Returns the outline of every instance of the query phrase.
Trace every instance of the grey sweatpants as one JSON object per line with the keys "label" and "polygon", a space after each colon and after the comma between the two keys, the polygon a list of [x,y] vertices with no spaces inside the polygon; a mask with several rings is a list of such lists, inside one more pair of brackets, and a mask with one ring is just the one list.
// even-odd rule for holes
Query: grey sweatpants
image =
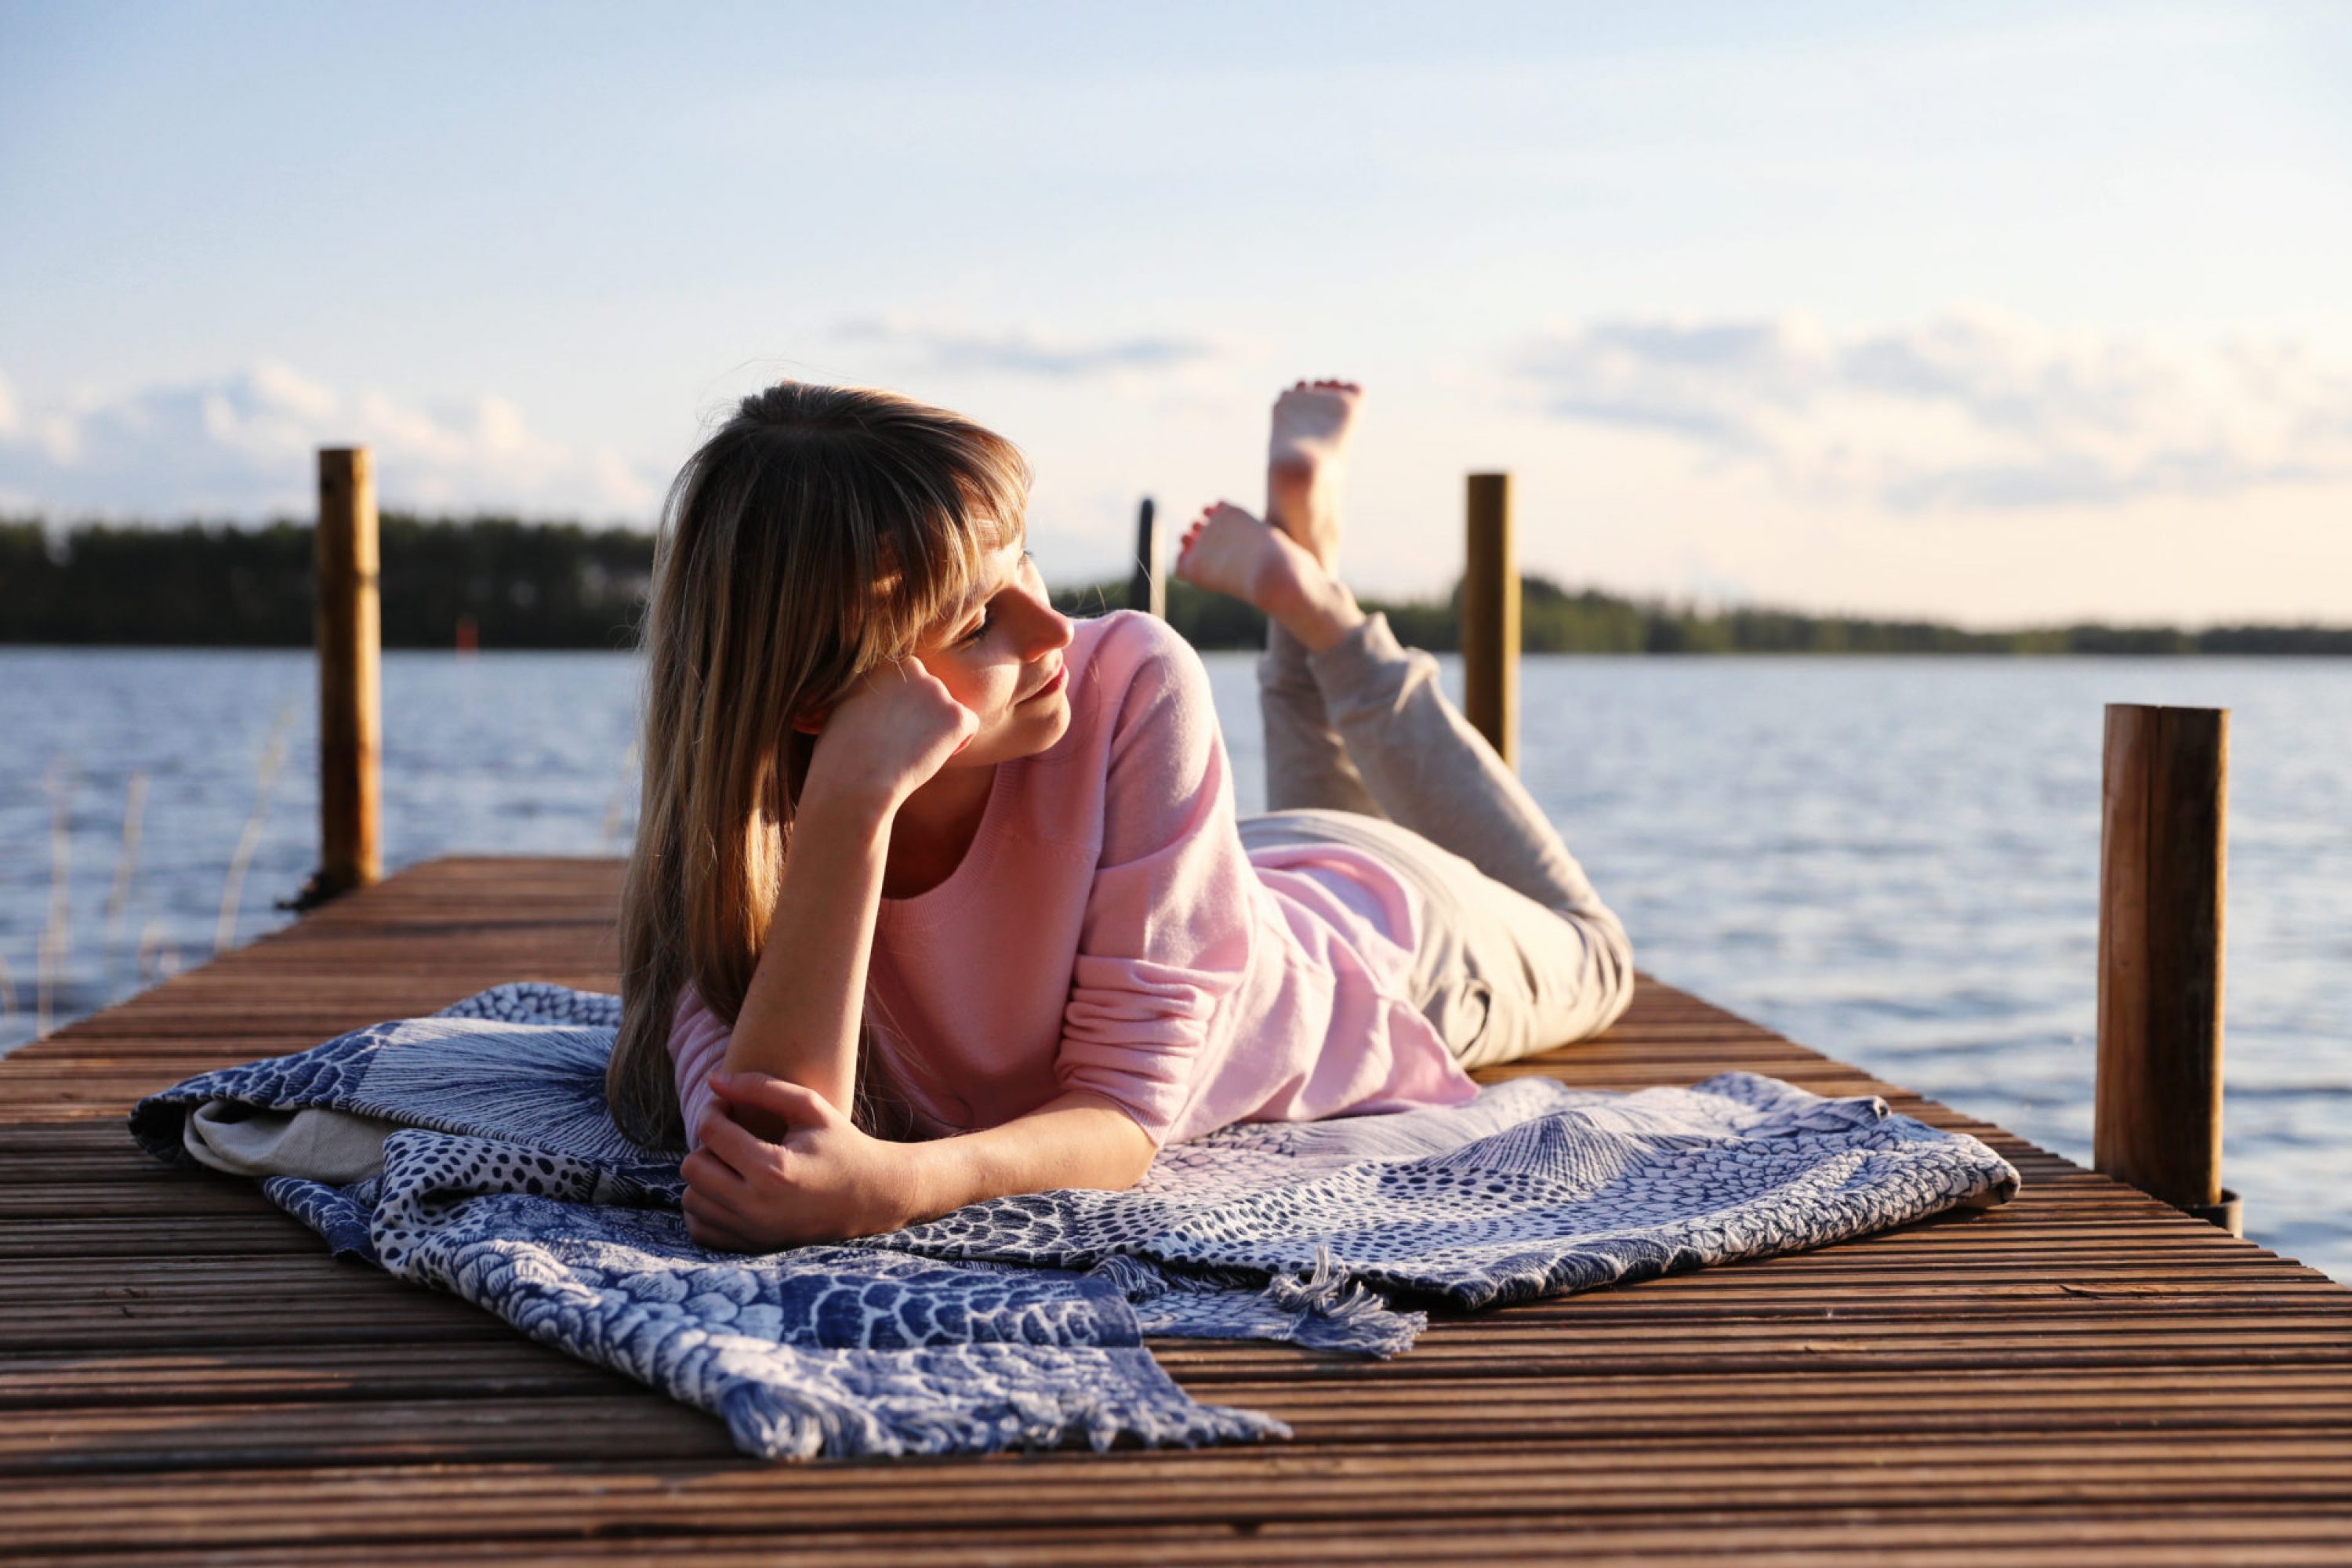
{"label": "grey sweatpants", "polygon": [[1341,643],[1316,654],[1275,625],[1258,665],[1269,812],[1240,823],[1245,847],[1332,842],[1361,848],[1394,868],[1419,891],[1426,913],[1416,947],[1412,999],[1467,1068],[1503,1062],[1599,1032],[1626,1010],[1634,985],[1631,947],[1620,919],[1602,904],[1579,865],[1518,778],[1443,694],[1433,657],[1399,645],[1382,615],[1373,613]]}

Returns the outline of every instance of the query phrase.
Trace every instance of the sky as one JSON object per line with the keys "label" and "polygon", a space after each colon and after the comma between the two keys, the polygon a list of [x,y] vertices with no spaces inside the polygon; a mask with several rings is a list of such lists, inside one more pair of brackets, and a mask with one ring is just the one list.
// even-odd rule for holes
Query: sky
{"label": "sky", "polygon": [[2070,621],[2352,621],[2352,5],[138,5],[0,2],[0,510],[62,518],[301,515],[318,445],[373,445],[386,505],[652,524],[677,467],[737,397],[782,377],[885,385],[969,414],[1019,442],[1035,468],[1032,545],[1056,583],[1124,575],[1139,497],[1185,516],[1216,498],[1258,505],[1270,396],[1295,377],[1349,374],[1370,388],[1349,474],[1346,573],[1361,592],[1433,595],[1460,570],[1464,475],[1511,470],[1523,568],[1616,593],[2008,626]]}

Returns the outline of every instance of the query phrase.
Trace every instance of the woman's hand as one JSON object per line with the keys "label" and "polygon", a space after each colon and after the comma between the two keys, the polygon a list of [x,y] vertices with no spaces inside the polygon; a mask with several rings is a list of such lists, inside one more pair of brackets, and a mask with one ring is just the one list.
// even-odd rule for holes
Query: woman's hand
{"label": "woman's hand", "polygon": [[[908,1147],[873,1138],[855,1127],[845,1114],[814,1090],[761,1073],[714,1074],[710,1081],[718,1100],[701,1123],[702,1147],[687,1156],[680,1168],[688,1184],[683,1201],[689,1236],[705,1247],[758,1253],[890,1231],[921,1217]],[[730,1114],[739,1106],[771,1113],[791,1129],[781,1142],[767,1142],[748,1131]]]}
{"label": "woman's hand", "polygon": [[811,764],[811,784],[822,777],[827,789],[845,789],[880,800],[892,809],[930,778],[978,732],[979,721],[915,655],[868,670],[822,720]]}

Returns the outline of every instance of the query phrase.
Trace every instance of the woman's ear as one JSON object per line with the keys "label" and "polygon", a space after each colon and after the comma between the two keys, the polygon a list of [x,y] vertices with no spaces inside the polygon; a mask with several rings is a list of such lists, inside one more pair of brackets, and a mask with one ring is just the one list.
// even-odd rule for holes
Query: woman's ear
{"label": "woman's ear", "polygon": [[813,706],[802,710],[794,715],[790,727],[797,732],[811,735],[819,734],[829,714],[829,708],[824,706]]}

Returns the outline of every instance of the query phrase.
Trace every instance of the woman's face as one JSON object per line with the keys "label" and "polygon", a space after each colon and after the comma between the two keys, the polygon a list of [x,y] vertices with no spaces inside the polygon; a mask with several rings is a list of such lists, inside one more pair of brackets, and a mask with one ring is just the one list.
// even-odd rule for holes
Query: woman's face
{"label": "woman's face", "polygon": [[1067,731],[1071,711],[1062,654],[1073,638],[1072,621],[1054,609],[1034,561],[1016,544],[1009,543],[985,559],[982,581],[963,608],[918,650],[925,668],[980,718],[980,729],[949,766],[980,766],[1037,753],[1055,744]]}

